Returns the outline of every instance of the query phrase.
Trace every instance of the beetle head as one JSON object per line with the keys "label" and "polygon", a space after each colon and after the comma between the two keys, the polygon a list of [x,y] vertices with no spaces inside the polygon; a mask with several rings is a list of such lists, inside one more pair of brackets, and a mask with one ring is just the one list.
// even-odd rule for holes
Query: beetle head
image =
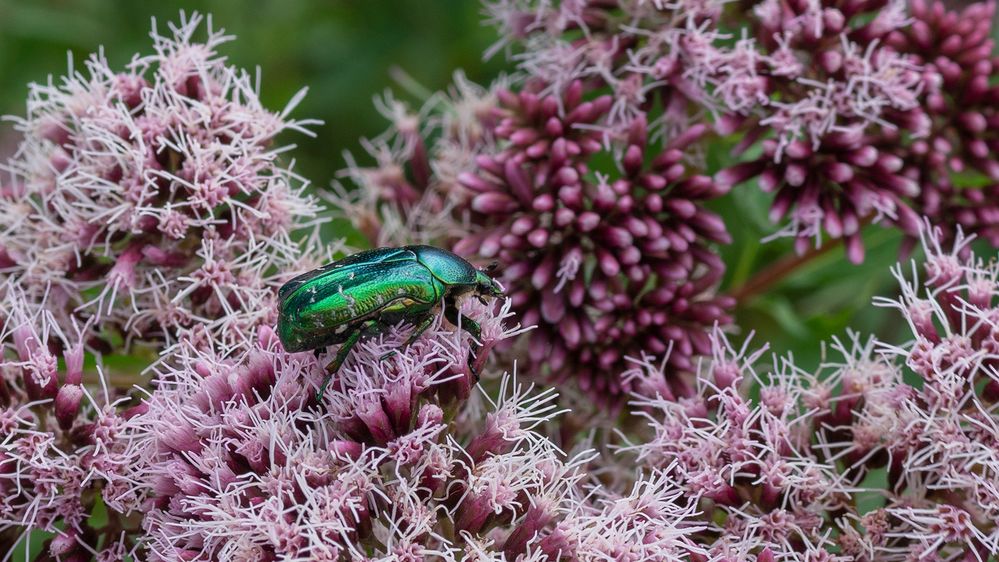
{"label": "beetle head", "polygon": [[488,267],[478,270],[476,274],[476,285],[474,291],[481,302],[486,297],[498,297],[504,295],[504,288],[493,278],[486,272],[495,269],[495,263]]}

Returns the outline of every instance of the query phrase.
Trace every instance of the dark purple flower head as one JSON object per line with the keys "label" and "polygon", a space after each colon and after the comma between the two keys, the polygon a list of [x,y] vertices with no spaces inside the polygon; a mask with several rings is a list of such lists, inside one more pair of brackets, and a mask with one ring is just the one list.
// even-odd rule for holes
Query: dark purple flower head
{"label": "dark purple flower head", "polygon": [[[615,148],[606,148],[604,134],[596,130],[613,102],[607,95],[585,102],[582,83],[574,82],[563,97],[539,95],[529,88],[518,93],[499,91],[505,116],[494,131],[498,147],[475,158],[476,169],[459,176],[459,182],[470,192],[471,232],[455,244],[455,251],[482,260],[498,259],[501,279],[524,323],[540,326],[530,339],[530,357],[534,365],[548,369],[557,380],[574,379],[583,389],[612,401],[627,391],[612,374],[623,371],[624,357],[644,349],[661,353],[674,346],[672,368],[690,370],[692,356],[709,351],[705,328],[727,320],[728,301],[710,293],[724,268],[709,244],[729,242],[722,220],[701,205],[724,192],[710,178],[690,172],[683,151],[706,131],[704,126],[694,126],[662,148],[650,148],[645,118],[634,119],[625,138],[613,140]],[[619,149],[620,170],[606,175],[592,169],[598,159],[611,157]]]}
{"label": "dark purple flower head", "polygon": [[281,131],[300,131],[313,122],[288,120],[287,114],[302,96],[296,96],[285,111],[276,114],[262,107],[250,74],[227,65],[216,49],[231,38],[209,24],[205,43],[194,42],[203,18],[197,15],[170,26],[168,36],[153,31],[154,54],[135,58],[123,71],[112,70],[101,53],[86,62],[86,72],[74,72],[56,82],[31,85],[27,115],[15,122],[23,138],[0,183],[0,213],[11,227],[0,232],[0,273],[17,281],[31,298],[38,300],[44,295],[64,330],[72,326],[71,317],[94,320],[99,333],[130,341],[168,341],[202,328],[231,342],[249,337],[255,325],[272,322],[274,291],[285,275],[298,269],[299,246],[292,233],[315,223],[318,206],[303,190],[305,181],[278,160],[282,149],[274,140]]}
{"label": "dark purple flower head", "polygon": [[824,232],[834,238],[846,238],[849,258],[855,262],[864,259],[858,229],[864,221],[886,219],[914,237],[918,232],[919,220],[908,204],[919,192],[919,184],[904,174],[903,163],[891,149],[904,138],[927,134],[928,120],[919,107],[919,94],[926,88],[917,61],[886,46],[887,35],[906,24],[904,2],[862,1],[844,5],[832,1],[766,0],[753,7],[754,39],[744,38],[725,53],[726,61],[711,78],[717,98],[727,110],[719,125],[723,133],[741,129],[746,134],[738,149],[743,150],[764,137],[763,153],[754,160],[723,171],[716,179],[729,186],[758,176],[761,188],[774,194],[772,220],[791,219],[783,233],[797,238],[799,252]]}
{"label": "dark purple flower head", "polygon": [[[606,128],[613,105],[613,97],[592,92],[581,79],[568,84],[561,95],[548,93],[544,82],[533,80],[518,91],[498,85],[489,91],[472,87],[459,77],[456,90],[441,105],[438,98],[418,116],[406,113],[399,104],[391,104],[394,129],[366,145],[379,164],[376,168],[351,167],[346,173],[359,184],[353,195],[341,192],[335,202],[379,244],[418,241],[448,245],[477,264],[498,261],[498,273],[523,324],[540,326],[529,338],[530,371],[574,382],[604,403],[616,403],[632,389],[617,377],[626,367],[625,356],[674,348],[670,367],[677,372],[692,370],[692,357],[709,350],[706,330],[716,323],[727,324],[730,300],[713,294],[724,268],[711,246],[730,240],[720,218],[704,208],[704,203],[726,192],[710,178],[696,173],[689,150],[708,130],[704,125],[693,125],[665,141],[652,137],[644,113],[632,118],[627,127]],[[678,387],[668,391],[682,396],[687,391]],[[387,176],[406,180],[385,184]]]}
{"label": "dark purple flower head", "polygon": [[905,163],[904,173],[918,183],[921,192],[913,205],[920,214],[930,217],[934,224],[948,227],[948,236],[952,236],[957,225],[967,234],[976,234],[999,247],[999,156],[999,84],[999,60],[994,51],[993,26],[997,4],[991,1],[974,3],[959,11],[947,9],[942,2],[917,0],[910,4],[911,24],[892,32],[885,41],[895,49],[909,56],[922,65],[927,85],[921,104],[930,122],[928,135],[895,152]]}

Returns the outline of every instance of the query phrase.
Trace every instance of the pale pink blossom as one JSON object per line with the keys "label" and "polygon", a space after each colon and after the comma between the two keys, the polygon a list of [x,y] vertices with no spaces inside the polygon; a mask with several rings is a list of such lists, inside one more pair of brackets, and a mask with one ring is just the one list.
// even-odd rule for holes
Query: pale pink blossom
{"label": "pale pink blossom", "polygon": [[249,338],[255,325],[273,322],[274,291],[286,276],[298,270],[303,245],[320,209],[303,190],[306,183],[282,157],[289,147],[274,142],[284,130],[310,134],[306,127],[317,122],[287,117],[305,92],[299,92],[280,113],[263,108],[253,76],[229,65],[218,49],[232,38],[197,14],[152,32],[153,54],[134,57],[123,69],[111,69],[102,51],[90,57],[81,71],[71,67],[66,76],[30,86],[26,115],[14,121],[22,140],[14,156],[7,162],[0,184],[0,214],[8,218],[0,236],[3,277],[15,280],[32,300],[44,300],[65,330],[74,318],[93,321],[98,333],[132,341],[171,342],[197,328],[232,342]]}
{"label": "pale pink blossom", "polygon": [[[923,228],[926,281],[905,277],[901,266],[894,270],[902,286],[901,298],[877,300],[878,304],[896,308],[912,328],[913,341],[895,346],[854,334],[832,343],[831,353],[817,373],[801,369],[789,358],[776,358],[765,371],[759,361],[762,352],[733,347],[719,331],[714,335],[714,356],[701,366],[696,397],[678,402],[660,395],[640,397],[633,404],[652,434],[631,446],[642,465],[668,470],[688,501],[697,503],[705,527],[695,542],[711,554],[704,559],[733,559],[756,555],[758,560],[866,560],[959,559],[984,561],[999,554],[996,492],[999,481],[999,414],[995,407],[999,385],[996,320],[999,316],[999,266],[966,255],[967,239],[957,236],[953,249],[941,250],[941,232]],[[663,377],[660,364],[645,357],[626,375],[650,381]],[[758,398],[750,398],[749,388],[758,387]]]}
{"label": "pale pink blossom", "polygon": [[[0,303],[0,459],[0,547],[9,552],[19,543],[26,544],[31,533],[44,531],[54,535],[47,552],[60,560],[87,559],[100,548],[124,552],[134,550],[136,544],[133,530],[111,523],[100,526],[91,519],[96,505],[101,504],[113,521],[120,521],[143,501],[131,477],[140,452],[130,430],[130,419],[138,412],[128,394],[109,388],[107,378],[99,366],[94,378],[84,378],[84,343],[91,326],[79,326],[66,334],[50,313],[31,304],[18,287],[7,284]],[[65,367],[59,368],[57,356],[63,357]]]}
{"label": "pale pink blossom", "polygon": [[[159,387],[148,399],[148,411],[136,419],[145,457],[134,473],[138,489],[151,497],[144,523],[148,551],[153,559],[230,560],[381,559],[407,555],[455,560],[477,552],[530,556],[547,530],[576,505],[575,487],[588,454],[568,459],[534,428],[554,415],[551,392],[535,395],[515,380],[506,379],[491,417],[455,423],[455,416],[476,390],[468,364],[469,336],[439,321],[405,351],[385,357],[405,340],[408,330],[402,326],[361,342],[318,404],[315,393],[323,374],[322,363],[309,353],[286,354],[271,330],[260,330],[257,342],[238,353],[177,346],[170,361],[162,363]],[[471,300],[463,310],[483,324],[481,353],[516,332],[502,325],[509,316],[507,304],[497,312]]]}

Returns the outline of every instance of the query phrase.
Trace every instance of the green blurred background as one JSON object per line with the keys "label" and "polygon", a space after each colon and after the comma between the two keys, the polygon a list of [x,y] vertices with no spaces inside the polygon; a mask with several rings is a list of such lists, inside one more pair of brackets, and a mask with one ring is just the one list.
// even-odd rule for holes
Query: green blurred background
{"label": "green blurred background", "polygon": [[[447,86],[455,69],[463,69],[473,81],[485,83],[508,67],[502,55],[485,62],[480,54],[497,39],[495,30],[481,25],[481,9],[478,0],[228,0],[213,2],[99,0],[0,0],[0,114],[23,114],[27,83],[66,72],[68,51],[78,63],[103,46],[114,68],[126,64],[133,53],[149,53],[150,18],[155,17],[162,29],[183,10],[213,14],[214,24],[239,37],[221,49],[237,66],[250,69],[259,66],[262,72],[262,97],[270,109],[280,109],[302,85],[311,89],[294,117],[323,119],[313,140],[299,135],[284,140],[298,144],[296,168],[321,189],[328,185],[344,164],[343,150],[356,150],[358,137],[379,134],[387,125],[373,107],[372,97],[390,88],[400,91],[393,69],[400,69],[429,91]],[[737,317],[743,335],[755,329],[759,341],[771,341],[774,352],[793,352],[805,367],[817,364],[820,348],[816,343],[844,333],[847,325],[899,342],[903,326],[895,314],[876,311],[870,305],[872,295],[892,296],[896,286],[887,270],[897,257],[899,236],[876,226],[868,233],[868,259],[862,267],[849,265],[840,247],[799,270],[772,291],[740,306]],[[762,244],[759,240],[774,230],[765,216],[769,198],[751,186],[744,186],[714,206],[727,220],[735,242],[721,251],[730,268],[724,288],[736,287],[791,251],[788,240]],[[718,141],[708,148],[709,173],[730,162],[728,142]],[[10,125],[4,123],[0,140],[10,150]],[[417,104],[419,99],[402,95]]]}
{"label": "green blurred background", "polygon": [[389,74],[395,66],[432,91],[446,86],[455,68],[464,68],[472,80],[486,82],[505,66],[501,56],[484,63],[480,54],[497,38],[492,29],[480,26],[480,8],[477,0],[227,0],[214,2],[109,0],[0,0],[0,114],[23,114],[26,84],[65,73],[69,51],[80,66],[87,55],[103,47],[113,68],[126,64],[133,54],[150,52],[150,20],[155,17],[162,34],[168,22],[177,20],[181,10],[212,14],[215,25],[238,37],[221,49],[235,65],[251,70],[259,65],[262,72],[261,95],[268,108],[280,109],[301,86],[309,86],[309,94],[292,116],[322,119],[326,124],[314,128],[318,138],[287,138],[301,147],[294,153],[301,166],[300,171],[319,185],[326,184],[343,164],[342,150],[356,147],[357,137],[377,134],[387,126],[372,106],[372,96],[397,85]]}

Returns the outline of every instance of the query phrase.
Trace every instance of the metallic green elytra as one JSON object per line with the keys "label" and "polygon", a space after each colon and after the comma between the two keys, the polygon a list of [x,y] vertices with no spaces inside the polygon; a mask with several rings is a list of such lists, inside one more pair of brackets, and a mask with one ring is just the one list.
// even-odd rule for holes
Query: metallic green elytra
{"label": "metallic green elytra", "polygon": [[455,325],[460,325],[477,339],[479,335],[479,325],[458,312],[458,297],[471,296],[480,298],[502,296],[502,287],[486,273],[452,252],[431,246],[418,245],[363,251],[294,278],[279,289],[278,336],[288,352],[316,350],[317,355],[328,346],[342,344],[334,359],[327,367],[327,374],[319,392],[319,397],[361,336],[377,333],[403,320],[416,327],[405,345],[410,344],[429,327],[439,306],[443,305],[446,318]]}

